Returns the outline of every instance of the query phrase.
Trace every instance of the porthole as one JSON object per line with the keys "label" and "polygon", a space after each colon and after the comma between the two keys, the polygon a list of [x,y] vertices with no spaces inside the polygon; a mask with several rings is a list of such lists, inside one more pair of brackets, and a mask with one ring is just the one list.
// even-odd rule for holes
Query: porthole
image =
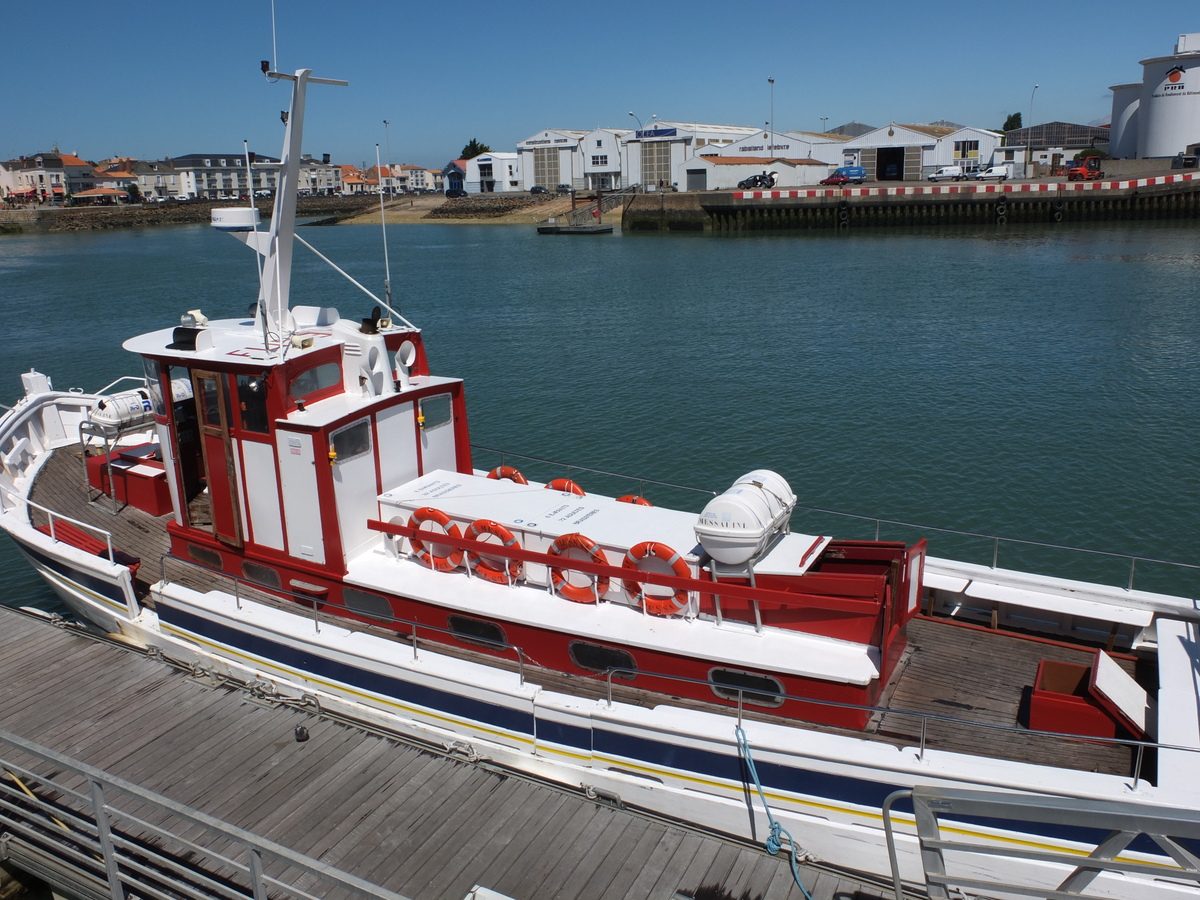
{"label": "porthole", "polygon": [[783,704],[783,686],[778,680],[772,677],[754,673],[725,669],[712,669],[709,674],[710,685],[714,693],[723,699],[737,701],[740,695],[744,703],[758,706],[777,707]]}
{"label": "porthole", "polygon": [[343,603],[347,609],[362,616],[386,622],[393,620],[392,608],[387,598],[376,594],[369,593],[350,587],[344,587],[342,593]]}
{"label": "porthole", "polygon": [[502,628],[496,623],[459,615],[449,615],[448,620],[448,626],[457,638],[465,643],[481,646],[490,649],[501,649],[507,646],[506,636]]}
{"label": "porthole", "polygon": [[[571,660],[579,668],[604,675],[613,669],[635,670],[637,666],[632,654],[622,649],[577,640],[569,642],[568,649]],[[614,677],[627,680],[631,680],[636,677],[634,671],[621,671],[615,673]]]}
{"label": "porthole", "polygon": [[222,566],[222,559],[220,553],[211,549],[192,544],[187,544],[187,553],[190,559],[205,566],[219,570]]}
{"label": "porthole", "polygon": [[281,587],[281,581],[278,572],[273,568],[247,560],[242,562],[242,573],[244,577],[253,582],[277,589]]}

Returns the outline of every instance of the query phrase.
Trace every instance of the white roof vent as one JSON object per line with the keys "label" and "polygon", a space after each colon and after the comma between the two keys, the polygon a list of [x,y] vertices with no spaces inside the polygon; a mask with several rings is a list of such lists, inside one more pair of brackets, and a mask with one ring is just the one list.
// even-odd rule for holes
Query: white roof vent
{"label": "white roof vent", "polygon": [[737,479],[729,489],[709,502],[702,512],[694,529],[701,546],[717,562],[728,565],[741,565],[760,555],[775,535],[787,532],[791,513],[797,501],[785,478],[769,470],[755,470]]}

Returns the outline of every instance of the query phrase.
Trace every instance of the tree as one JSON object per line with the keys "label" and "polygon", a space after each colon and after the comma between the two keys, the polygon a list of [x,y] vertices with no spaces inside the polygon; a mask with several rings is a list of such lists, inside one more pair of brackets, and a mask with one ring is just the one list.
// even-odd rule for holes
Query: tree
{"label": "tree", "polygon": [[460,158],[465,159],[470,159],[491,151],[491,147],[486,144],[481,143],[473,137],[468,144],[464,146],[463,150],[461,151]]}
{"label": "tree", "polygon": [[1014,130],[1020,130],[1023,126],[1023,121],[1021,112],[1016,112],[1008,115],[1001,130],[1003,134]]}
{"label": "tree", "polygon": [[140,203],[142,199],[139,187],[136,182],[130,182],[128,186],[129,201],[132,203]]}

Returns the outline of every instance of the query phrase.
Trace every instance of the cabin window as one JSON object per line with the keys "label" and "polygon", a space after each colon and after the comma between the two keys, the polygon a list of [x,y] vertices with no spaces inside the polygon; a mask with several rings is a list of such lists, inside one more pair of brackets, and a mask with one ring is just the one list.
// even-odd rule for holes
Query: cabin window
{"label": "cabin window", "polygon": [[237,390],[240,426],[243,431],[264,434],[269,433],[269,420],[267,410],[267,394],[265,378],[261,375],[239,374],[237,378]]}
{"label": "cabin window", "polygon": [[709,675],[712,690],[720,698],[737,701],[739,694],[745,704],[770,707],[777,707],[783,704],[783,686],[776,678],[755,673],[725,669],[712,669]]}
{"label": "cabin window", "polygon": [[[625,650],[577,640],[569,642],[568,649],[571,660],[579,668],[588,671],[605,674],[614,669],[636,670],[637,666],[632,654]],[[634,671],[616,673],[614,677],[629,680],[636,677]]]}
{"label": "cabin window", "polygon": [[162,365],[156,360],[144,358],[143,363],[144,376],[145,376],[154,414],[163,418],[166,414],[161,382],[162,372]]}
{"label": "cabin window", "polygon": [[307,402],[319,394],[328,393],[336,386],[340,386],[342,381],[341,367],[336,363],[325,363],[300,372],[292,378],[290,385],[290,396],[294,402]]}
{"label": "cabin window", "polygon": [[332,432],[329,439],[330,449],[336,453],[336,462],[341,463],[363,456],[371,452],[371,440],[370,419],[364,419],[360,421]]}
{"label": "cabin window", "polygon": [[448,620],[448,626],[458,639],[466,643],[482,646],[492,649],[501,649],[507,646],[505,634],[502,628],[496,623],[459,615],[449,615]]}
{"label": "cabin window", "polygon": [[343,591],[342,596],[345,607],[351,611],[363,616],[381,621],[389,622],[394,620],[390,603],[385,597],[365,592],[354,588],[346,587]]}
{"label": "cabin window", "polygon": [[281,587],[281,580],[277,571],[273,568],[245,559],[242,563],[242,573],[245,578],[256,583],[277,589]]}
{"label": "cabin window", "polygon": [[451,399],[448,393],[420,400],[420,411],[424,419],[423,428],[428,431],[446,424],[451,421]]}
{"label": "cabin window", "polygon": [[198,376],[196,380],[199,391],[198,402],[202,423],[219,428],[221,424],[219,402],[220,393],[215,377],[205,376]]}
{"label": "cabin window", "polygon": [[187,554],[189,558],[196,562],[208,567],[218,569],[222,568],[222,559],[220,553],[214,550],[196,545],[187,544]]}

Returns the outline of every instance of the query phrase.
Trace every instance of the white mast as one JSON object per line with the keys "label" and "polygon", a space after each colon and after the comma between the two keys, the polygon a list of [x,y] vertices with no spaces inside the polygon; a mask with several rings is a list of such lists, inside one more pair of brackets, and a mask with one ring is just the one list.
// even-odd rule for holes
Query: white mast
{"label": "white mast", "polygon": [[323,84],[346,86],[346,81],[312,78],[310,69],[300,69],[293,75],[268,72],[267,77],[293,81],[292,99],[285,121],[286,126],[273,215],[269,232],[267,256],[264,274],[263,295],[272,330],[279,334],[282,343],[285,332],[291,330],[288,315],[291,270],[303,129],[306,88],[309,82]]}

